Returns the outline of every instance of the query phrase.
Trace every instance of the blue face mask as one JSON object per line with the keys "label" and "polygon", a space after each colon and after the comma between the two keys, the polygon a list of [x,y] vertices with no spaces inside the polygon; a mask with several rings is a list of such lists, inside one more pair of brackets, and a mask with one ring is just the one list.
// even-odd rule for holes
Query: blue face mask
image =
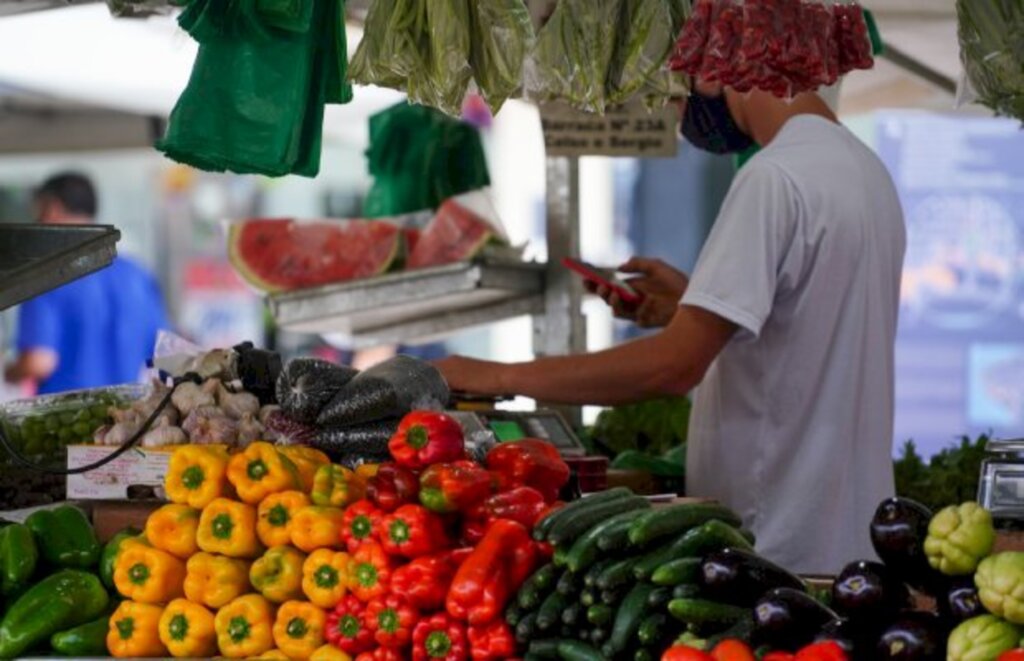
{"label": "blue face mask", "polygon": [[713,154],[726,154],[743,152],[754,144],[751,138],[741,131],[733,119],[724,96],[709,97],[692,90],[688,100],[681,126],[681,133],[693,146]]}

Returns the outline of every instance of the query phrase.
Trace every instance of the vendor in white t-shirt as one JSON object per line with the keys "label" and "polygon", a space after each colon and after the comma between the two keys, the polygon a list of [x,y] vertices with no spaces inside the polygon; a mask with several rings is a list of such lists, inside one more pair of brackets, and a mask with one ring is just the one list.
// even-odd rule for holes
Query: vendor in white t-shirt
{"label": "vendor in white t-shirt", "polygon": [[755,142],[764,148],[738,172],[691,278],[658,261],[635,259],[622,268],[639,276],[632,282],[647,298],[639,310],[628,312],[612,293],[600,292],[618,311],[645,326],[666,326],[660,333],[601,352],[508,365],[455,357],[438,363],[453,389],[489,394],[515,393],[554,403],[612,405],[686,393],[698,386],[690,425],[687,482],[689,495],[715,498],[736,510],[757,537],[757,551],[792,570],[807,573],[836,573],[846,561],[873,556],[867,526],[878,503],[894,491],[891,452],[893,416],[894,343],[905,238],[903,218],[894,184],[879,158],[842,126],[820,96],[809,92],[787,102],[760,90],[745,94],[700,83],[686,104],[681,132],[694,146],[718,153],[740,152]]}

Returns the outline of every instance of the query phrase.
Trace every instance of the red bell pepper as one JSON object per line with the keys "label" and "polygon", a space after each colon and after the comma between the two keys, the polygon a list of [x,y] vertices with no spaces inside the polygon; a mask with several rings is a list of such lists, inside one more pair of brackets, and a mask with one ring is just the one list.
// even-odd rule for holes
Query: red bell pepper
{"label": "red bell pepper", "polygon": [[420,502],[429,510],[440,513],[467,512],[485,500],[492,492],[491,477],[487,471],[472,461],[465,460],[430,466],[420,477]]}
{"label": "red bell pepper", "polygon": [[710,655],[700,650],[683,645],[674,645],[664,652],[661,657],[661,661],[714,661]]}
{"label": "red bell pepper", "polygon": [[524,440],[502,443],[493,448],[486,457],[487,468],[499,476],[501,490],[509,490],[523,486],[531,487],[539,491],[547,502],[555,501],[561,488],[568,482],[570,470],[556,448],[548,442],[536,439],[524,439]]}
{"label": "red bell pepper", "polygon": [[401,651],[384,647],[379,647],[372,651],[362,653],[355,657],[355,661],[405,661]]}
{"label": "red bell pepper", "polygon": [[395,594],[385,596],[374,599],[368,603],[365,613],[365,621],[368,628],[373,632],[374,638],[379,645],[386,648],[396,649],[404,647],[409,644],[412,638],[412,631],[418,618],[418,614],[403,597]]}
{"label": "red bell pepper", "polygon": [[490,521],[497,519],[509,519],[519,522],[531,530],[540,516],[547,508],[544,496],[541,492],[531,487],[524,486],[490,496],[483,503],[482,510],[485,520]]}
{"label": "red bell pepper", "polygon": [[459,533],[459,540],[462,545],[472,547],[477,545],[482,540],[488,526],[488,522],[482,515],[481,507],[477,507],[470,513],[463,517]]}
{"label": "red bell pepper", "polygon": [[999,656],[997,661],[1024,661],[1024,649],[1017,649],[1004,652]]}
{"label": "red bell pepper", "polygon": [[380,520],[384,514],[368,500],[359,500],[347,508],[344,514],[341,532],[342,540],[345,544],[349,553],[353,553],[364,543],[378,540],[379,536]]}
{"label": "red bell pepper", "polygon": [[421,470],[433,464],[451,462],[465,458],[464,436],[461,426],[451,417],[443,413],[428,411],[415,411],[408,414],[402,419],[396,432],[389,441],[389,452],[397,465],[416,471]]}
{"label": "red bell pepper", "polygon": [[404,597],[416,608],[422,612],[432,612],[444,608],[445,599],[460,562],[456,552],[447,552],[415,559],[393,571],[390,585],[391,591]]}
{"label": "red bell pepper", "polygon": [[384,516],[381,521],[379,534],[381,546],[389,555],[415,558],[431,554],[447,547],[449,543],[443,522],[439,516],[420,505],[403,505],[392,514]]}
{"label": "red bell pepper", "polygon": [[711,650],[710,654],[714,661],[756,661],[756,657],[750,647],[740,640],[732,639],[728,639],[720,642]]}
{"label": "red bell pepper", "polygon": [[796,655],[786,652],[770,652],[764,656],[761,661],[794,661]]}
{"label": "red bell pepper", "polygon": [[417,502],[420,488],[419,479],[412,471],[392,463],[385,463],[380,466],[376,475],[369,480],[367,488],[367,496],[380,510],[391,513],[403,505]]}
{"label": "red bell pepper", "polygon": [[794,656],[794,661],[848,661],[848,656],[838,643],[830,640],[827,640],[814,643],[803,648]]}
{"label": "red bell pepper", "polygon": [[534,554],[534,548],[527,529],[520,524],[509,520],[497,520],[489,528],[483,539],[459,568],[453,580],[446,599],[446,608],[449,614],[476,627],[491,622],[502,612],[509,597],[518,587],[522,580],[517,583],[512,579],[527,575],[533,570],[532,559],[529,567],[515,566],[516,562]]}
{"label": "red bell pepper", "polygon": [[354,595],[346,595],[333,610],[328,613],[325,628],[325,637],[328,643],[350,655],[356,655],[371,649],[374,645],[373,634],[364,622],[364,606]]}
{"label": "red bell pepper", "polygon": [[508,659],[514,656],[516,649],[516,642],[512,630],[505,621],[498,619],[488,624],[480,626],[469,626],[468,631],[471,657],[475,661],[492,661]]}
{"label": "red bell pepper", "polygon": [[417,623],[413,633],[412,661],[430,661],[437,659],[444,661],[464,661],[468,660],[465,626],[443,613],[439,613]]}
{"label": "red bell pepper", "polygon": [[382,596],[388,592],[393,568],[391,559],[377,542],[368,542],[359,547],[352,556],[349,580],[349,589],[359,600],[365,603]]}

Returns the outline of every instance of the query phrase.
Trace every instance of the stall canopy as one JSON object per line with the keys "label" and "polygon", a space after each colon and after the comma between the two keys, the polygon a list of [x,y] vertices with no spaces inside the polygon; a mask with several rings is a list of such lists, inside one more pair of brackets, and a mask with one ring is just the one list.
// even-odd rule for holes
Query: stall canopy
{"label": "stall canopy", "polygon": [[[113,18],[103,3],[2,16],[6,1],[0,4],[0,154],[53,150],[118,148],[151,145],[189,77],[197,46],[168,16],[134,20]],[[375,88],[360,88],[353,103],[343,106],[329,106],[325,122],[325,141],[365,143],[367,116],[403,98],[399,93]],[[349,43],[353,51],[361,35],[358,29],[350,28]]]}

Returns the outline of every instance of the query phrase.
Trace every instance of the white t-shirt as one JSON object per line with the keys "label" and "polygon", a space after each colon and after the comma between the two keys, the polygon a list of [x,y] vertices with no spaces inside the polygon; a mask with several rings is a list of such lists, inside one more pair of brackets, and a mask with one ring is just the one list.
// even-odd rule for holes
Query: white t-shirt
{"label": "white t-shirt", "polygon": [[892,181],[881,160],[845,128],[812,114],[790,118],[773,141],[745,165],[735,179],[698,262],[682,304],[704,308],[741,327],[709,369],[696,394],[689,434],[687,482],[690,495],[716,498],[736,510],[756,536],[758,552],[795,572],[836,573],[849,561],[874,557],[867,530],[875,508],[894,491],[891,453],[894,399],[894,349],[900,281],[906,238],[901,206]]}

